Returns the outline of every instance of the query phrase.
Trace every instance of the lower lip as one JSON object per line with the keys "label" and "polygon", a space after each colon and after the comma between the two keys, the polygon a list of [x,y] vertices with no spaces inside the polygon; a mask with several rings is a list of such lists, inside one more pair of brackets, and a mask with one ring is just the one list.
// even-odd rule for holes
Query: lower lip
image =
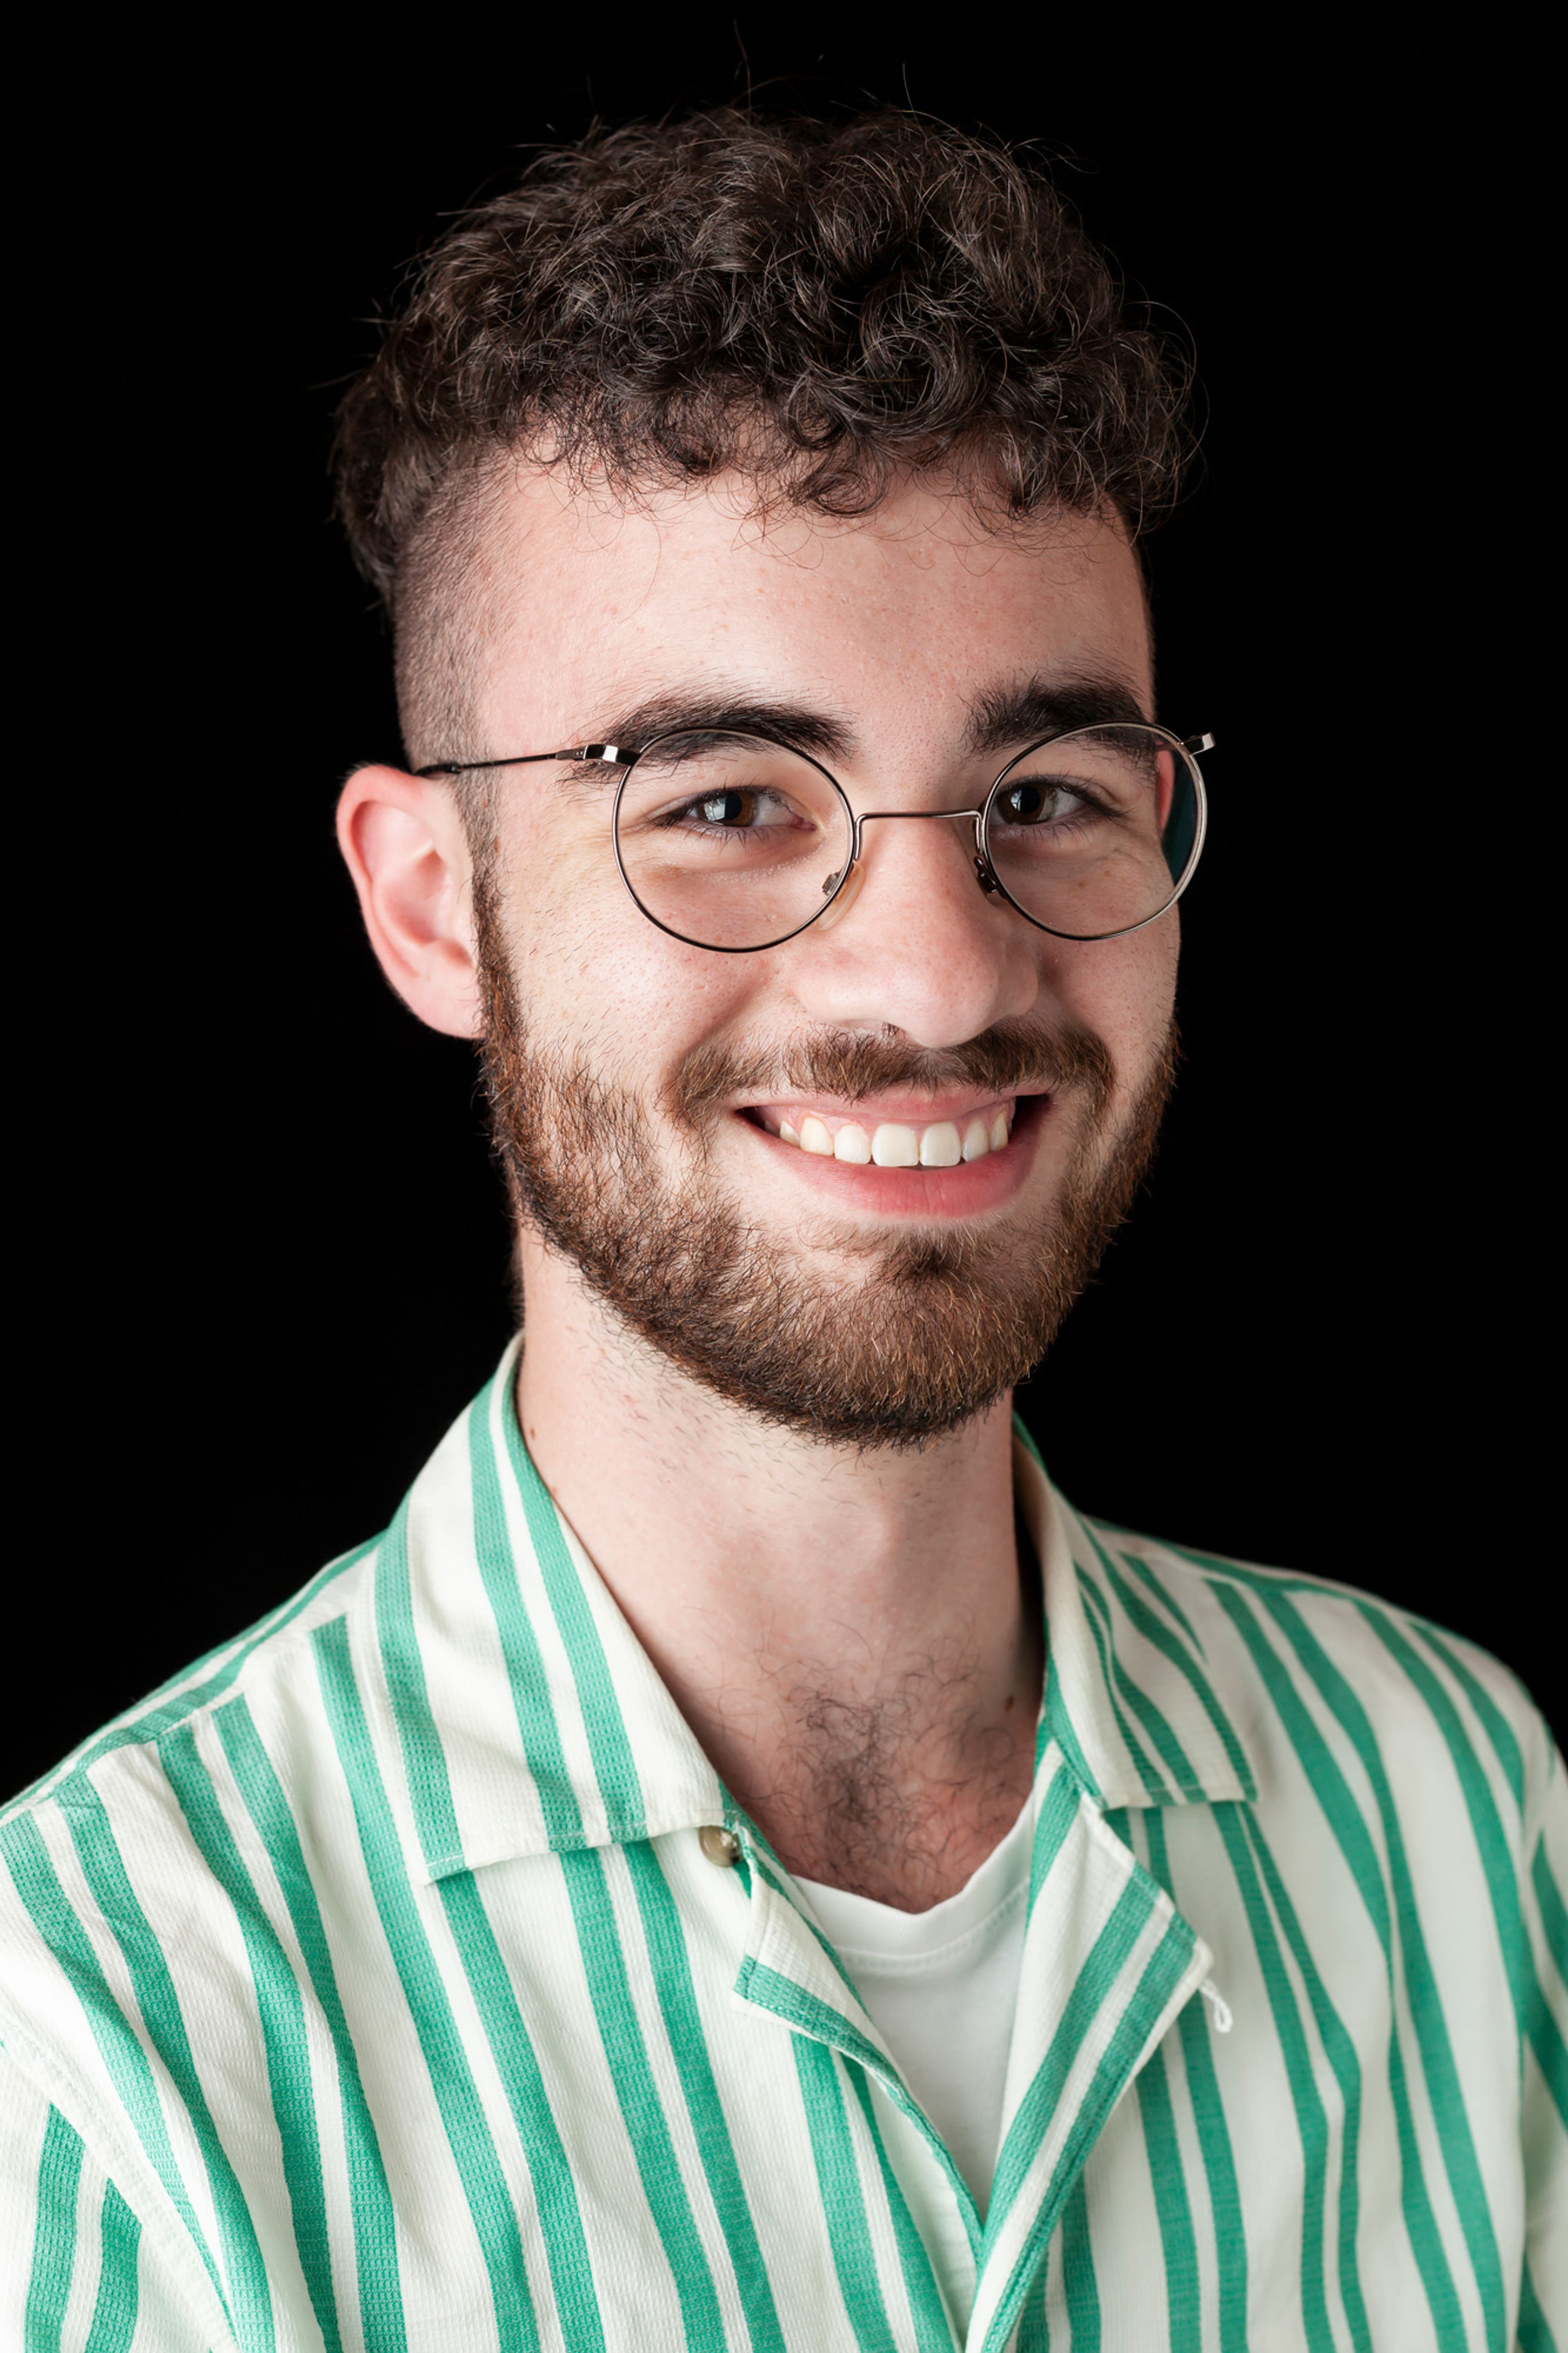
{"label": "lower lip", "polygon": [[1033,1164],[1038,1141],[1054,1101],[1050,1096],[1019,1097],[1010,1140],[1005,1148],[949,1168],[890,1167],[847,1163],[787,1144],[742,1114],[736,1114],[740,1124],[774,1156],[788,1160],[798,1178],[820,1196],[846,1208],[874,1216],[943,1220],[973,1218],[1006,1203],[1022,1187]]}

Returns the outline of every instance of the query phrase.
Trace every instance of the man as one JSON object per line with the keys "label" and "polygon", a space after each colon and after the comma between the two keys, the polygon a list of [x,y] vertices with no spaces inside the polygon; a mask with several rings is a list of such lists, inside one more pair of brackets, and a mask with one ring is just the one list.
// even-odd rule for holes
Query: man
{"label": "man", "polygon": [[[451,230],[343,414],[342,503],[357,556],[390,602],[409,765],[350,777],[339,834],[382,968],[423,1020],[480,1042],[516,1222],[522,1335],[379,1538],[79,1752],[0,1820],[7,2342],[184,2348],[1396,2348],[1568,2345],[1566,1808],[1550,1738],[1511,1677],[1468,1645],[1338,1585],[1212,1560],[1084,1521],[1053,1488],[1008,1407],[1136,1191],[1170,1082],[1178,902],[1203,846],[1202,739],[1157,725],[1136,533],[1171,492],[1175,388],[1048,189],[998,148],[895,117],[831,130],[726,116],[595,137]],[[1141,1395],[1104,1399],[1137,1444]]]}

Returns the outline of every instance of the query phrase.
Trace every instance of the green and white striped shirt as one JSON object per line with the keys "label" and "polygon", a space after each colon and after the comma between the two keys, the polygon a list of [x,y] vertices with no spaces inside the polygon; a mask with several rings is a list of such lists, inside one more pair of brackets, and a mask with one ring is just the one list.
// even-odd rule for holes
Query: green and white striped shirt
{"label": "green and white striped shirt", "polygon": [[1043,1564],[1049,1661],[1033,1799],[1030,1904],[996,2173],[985,2222],[768,1845],[734,1807],[530,1463],[514,1418],[510,1357],[424,1471],[387,1533],[103,1734],[0,1816],[0,2345],[156,2353],[369,2347],[378,2353],[931,2352],[949,2348],[1244,2353],[1568,2348],[1568,1800],[1546,1729],[1509,1673],[1469,1645],[1349,1588],[1199,1556],[1082,1520],[1019,1443],[1019,1498]]}

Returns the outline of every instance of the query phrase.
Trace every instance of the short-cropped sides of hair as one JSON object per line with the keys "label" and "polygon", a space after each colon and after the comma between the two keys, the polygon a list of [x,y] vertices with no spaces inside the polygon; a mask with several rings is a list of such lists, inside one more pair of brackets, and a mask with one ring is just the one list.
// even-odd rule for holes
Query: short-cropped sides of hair
{"label": "short-cropped sides of hair", "polygon": [[464,482],[510,450],[625,493],[740,470],[787,504],[840,516],[871,512],[901,470],[938,470],[956,479],[976,504],[1020,519],[1045,507],[1115,508],[1135,533],[1154,522],[1173,499],[1183,448],[1184,366],[1161,337],[1128,320],[1112,274],[1043,173],[1005,144],[892,111],[833,124],[722,111],[604,131],[533,160],[519,183],[459,219],[426,257],[374,361],[346,395],[338,419],[338,500],[357,564],[391,607],[430,561],[419,549]]}

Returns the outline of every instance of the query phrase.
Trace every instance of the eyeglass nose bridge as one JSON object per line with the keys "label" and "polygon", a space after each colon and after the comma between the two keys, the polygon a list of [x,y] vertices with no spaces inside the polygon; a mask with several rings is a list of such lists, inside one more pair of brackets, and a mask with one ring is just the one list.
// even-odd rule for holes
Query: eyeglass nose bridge
{"label": "eyeglass nose bridge", "polygon": [[816,921],[818,929],[828,930],[851,910],[864,885],[863,829],[869,822],[895,820],[969,820],[973,822],[974,841],[973,863],[978,885],[990,895],[1000,889],[985,852],[983,833],[984,809],[973,807],[946,810],[879,810],[863,812],[854,817],[850,858],[833,898]]}

